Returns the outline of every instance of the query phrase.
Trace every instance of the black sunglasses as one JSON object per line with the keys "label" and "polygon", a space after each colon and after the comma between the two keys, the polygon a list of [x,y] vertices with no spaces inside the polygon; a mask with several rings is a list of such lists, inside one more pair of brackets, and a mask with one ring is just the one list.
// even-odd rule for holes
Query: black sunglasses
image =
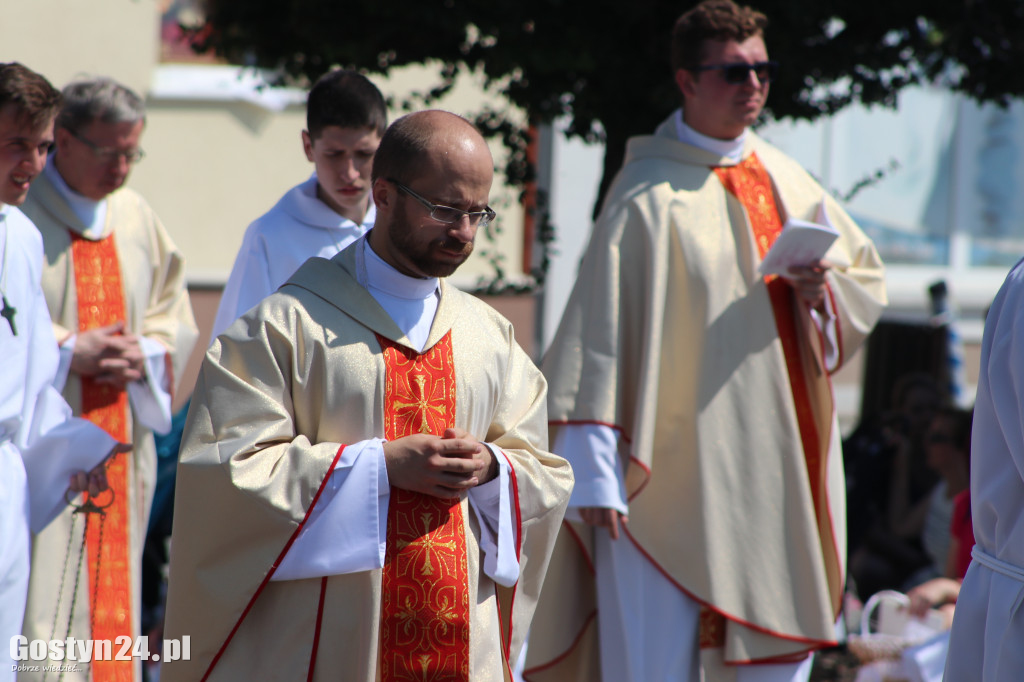
{"label": "black sunglasses", "polygon": [[701,71],[720,70],[725,81],[730,84],[740,84],[748,81],[750,72],[753,71],[756,75],[759,82],[764,83],[770,83],[778,77],[779,64],[774,61],[765,61],[751,64],[743,63],[698,66],[692,70],[697,72]]}

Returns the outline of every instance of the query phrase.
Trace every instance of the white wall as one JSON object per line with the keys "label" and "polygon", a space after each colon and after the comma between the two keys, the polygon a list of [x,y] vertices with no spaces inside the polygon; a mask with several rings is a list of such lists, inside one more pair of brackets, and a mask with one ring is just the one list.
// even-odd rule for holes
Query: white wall
{"label": "white wall", "polygon": [[[133,171],[127,183],[142,193],[161,217],[185,257],[189,283],[218,286],[226,280],[247,224],[273,205],[287,189],[307,178],[313,169],[302,152],[300,133],[305,123],[305,92],[256,90],[252,72],[242,73],[227,66],[161,64],[159,35],[161,6],[159,0],[32,0],[5,3],[0,28],[0,61],[19,61],[44,75],[59,89],[77,75],[107,75],[136,91],[147,100],[148,121],[141,143],[148,155]],[[499,211],[497,242],[479,239],[476,252],[452,280],[467,287],[494,274],[483,253],[489,250],[504,255],[504,266],[511,277],[521,277],[523,217],[517,194],[496,180],[491,203]],[[481,77],[470,74],[437,106],[465,115],[485,105],[501,109],[501,100],[483,93]],[[400,100],[413,91],[424,91],[439,81],[436,68],[416,67],[395,72],[390,79],[370,77],[384,93]],[[503,150],[498,143],[492,146],[499,167]]]}

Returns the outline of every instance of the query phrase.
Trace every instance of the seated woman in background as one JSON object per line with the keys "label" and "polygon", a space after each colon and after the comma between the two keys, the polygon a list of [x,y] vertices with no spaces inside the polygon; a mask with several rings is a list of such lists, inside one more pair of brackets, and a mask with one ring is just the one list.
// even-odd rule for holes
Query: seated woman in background
{"label": "seated woman in background", "polygon": [[943,574],[916,585],[907,592],[910,602],[909,610],[914,615],[923,616],[931,607],[942,611],[946,619],[947,626],[951,624],[953,613],[963,577],[970,562],[974,538],[971,517],[969,479],[970,429],[970,413],[957,410],[942,410],[936,416],[928,435],[934,449],[930,453],[930,461],[942,475],[947,490],[961,488],[953,497],[948,536],[948,545]]}
{"label": "seated woman in background", "polygon": [[849,573],[860,601],[883,589],[904,589],[908,578],[933,562],[923,548],[921,536],[931,499],[930,495],[939,479],[936,470],[929,465],[926,438],[935,415],[947,402],[946,396],[933,376],[917,372],[902,375],[893,387],[890,410],[864,421],[844,443],[844,457],[847,474],[850,566]]}

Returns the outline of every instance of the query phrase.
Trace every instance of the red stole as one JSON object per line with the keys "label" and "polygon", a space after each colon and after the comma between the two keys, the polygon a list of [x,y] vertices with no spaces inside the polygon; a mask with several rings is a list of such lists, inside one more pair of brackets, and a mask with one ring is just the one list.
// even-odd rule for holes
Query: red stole
{"label": "red stole", "polygon": [[[465,529],[459,497],[443,499],[392,487],[388,514],[385,563],[382,578],[382,607],[380,637],[381,682],[417,681],[444,682],[469,682],[469,595]],[[422,355],[377,335],[385,359],[385,437],[390,440],[418,433],[441,435],[454,424],[456,401],[451,332]]]}
{"label": "red stole", "polygon": [[[89,521],[86,534],[88,560],[92,639],[110,640],[117,650],[117,637],[131,637],[133,612],[130,549],[129,465],[131,453],[120,453],[109,459],[106,474],[114,500],[105,510],[103,519],[93,516]],[[72,233],[72,254],[74,266],[79,333],[126,319],[122,281],[113,235],[98,241],[91,241]],[[121,442],[130,442],[128,392],[83,376],[81,380],[82,416],[102,428]],[[133,678],[133,660],[105,661],[95,660],[92,664],[92,681],[97,682],[130,682]],[[102,493],[97,500],[99,506],[110,500],[109,493]]]}

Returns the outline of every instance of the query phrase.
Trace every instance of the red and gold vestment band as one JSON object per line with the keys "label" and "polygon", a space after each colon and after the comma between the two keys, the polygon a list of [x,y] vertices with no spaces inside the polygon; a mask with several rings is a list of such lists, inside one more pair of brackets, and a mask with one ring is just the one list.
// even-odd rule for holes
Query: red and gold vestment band
{"label": "red and gold vestment band", "polygon": [[[798,304],[784,280],[760,276],[759,263],[787,217],[813,221],[824,210],[840,236],[828,254],[827,289],[840,367],[865,339],[885,305],[883,267],[872,243],[843,210],[800,165],[747,130],[740,166],[736,160],[678,141],[674,113],[651,135],[629,139],[624,165],[613,182],[580,265],[579,276],[545,358],[550,423],[555,432],[565,424],[601,424],[615,429],[627,464],[624,483],[629,506],[627,537],[673,587],[703,605],[701,665],[716,680],[745,664],[787,662],[834,643],[836,609],[841,601],[845,564],[845,505],[839,433],[821,332],[806,305]],[[526,679],[538,682],[599,679],[599,639],[592,529],[571,523],[558,540],[531,633]]]}
{"label": "red and gold vestment band", "polygon": [[[309,259],[284,286],[244,317],[255,324],[235,324],[213,344],[199,373],[184,434],[177,478],[174,551],[171,560],[165,637],[192,636],[191,658],[162,667],[161,679],[172,682],[296,679],[363,682],[411,679],[509,682],[507,661],[520,651],[571,485],[571,471],[565,461],[546,452],[545,386],[543,377],[515,341],[510,324],[482,302],[441,280],[439,302],[424,354],[414,352],[401,330],[358,280],[355,251],[350,247],[331,260]],[[497,585],[483,570],[478,526],[467,495],[430,510],[431,522],[449,521],[429,534],[405,533],[423,523],[391,497],[381,550],[386,567],[294,580],[270,580],[290,544],[301,531],[348,443],[426,431],[440,435],[450,425],[498,448],[512,467],[512,500],[523,562],[516,587]],[[416,555],[430,560],[431,584],[443,573],[459,574],[453,585],[424,585],[417,577]],[[370,504],[377,504],[382,491],[372,491]],[[445,543],[465,543],[448,552]]]}
{"label": "red and gold vestment band", "polygon": [[[128,492],[128,471],[129,453],[119,453],[110,459],[106,471],[110,492],[103,493],[95,500],[98,505],[106,505],[112,492],[112,500],[102,513],[89,518],[86,536],[87,545],[92,634],[93,639],[116,642],[118,637],[132,636],[131,626],[132,620]],[[113,235],[97,241],[88,240],[72,233],[72,252],[78,300],[79,331],[83,332],[125,319],[125,306],[119,265]],[[82,416],[101,427],[121,442],[130,442],[127,391],[109,384],[96,381],[94,377],[82,376]],[[133,680],[133,664],[130,660],[97,660],[92,663],[92,679],[96,682]]]}
{"label": "red and gold vestment band", "polygon": [[[807,388],[807,380],[800,358],[800,348],[794,295],[791,287],[777,275],[766,275],[765,280],[787,368],[812,497],[819,527],[828,541],[821,546],[824,553],[834,553],[831,535],[825,530],[831,523],[822,504],[826,484],[820,440]],[[728,192],[737,198],[747,211],[759,256],[762,261],[784,227],[776,203],[770,175],[761,163],[756,153],[752,153],[737,165],[716,167],[714,171]],[[709,616],[710,609],[702,606],[701,629],[701,647],[724,646],[724,628],[719,624],[710,627],[715,636],[705,633],[705,628],[722,615]]]}
{"label": "red and gold vestment band", "polygon": [[[382,576],[382,606],[380,642],[382,682],[400,682],[427,679],[439,682],[466,682],[469,678],[469,597],[464,522],[459,498],[440,498],[394,487],[390,495],[387,528],[386,556]],[[420,433],[440,436],[454,425],[456,398],[451,332],[422,355],[377,334],[385,359],[385,438],[392,440]]]}

